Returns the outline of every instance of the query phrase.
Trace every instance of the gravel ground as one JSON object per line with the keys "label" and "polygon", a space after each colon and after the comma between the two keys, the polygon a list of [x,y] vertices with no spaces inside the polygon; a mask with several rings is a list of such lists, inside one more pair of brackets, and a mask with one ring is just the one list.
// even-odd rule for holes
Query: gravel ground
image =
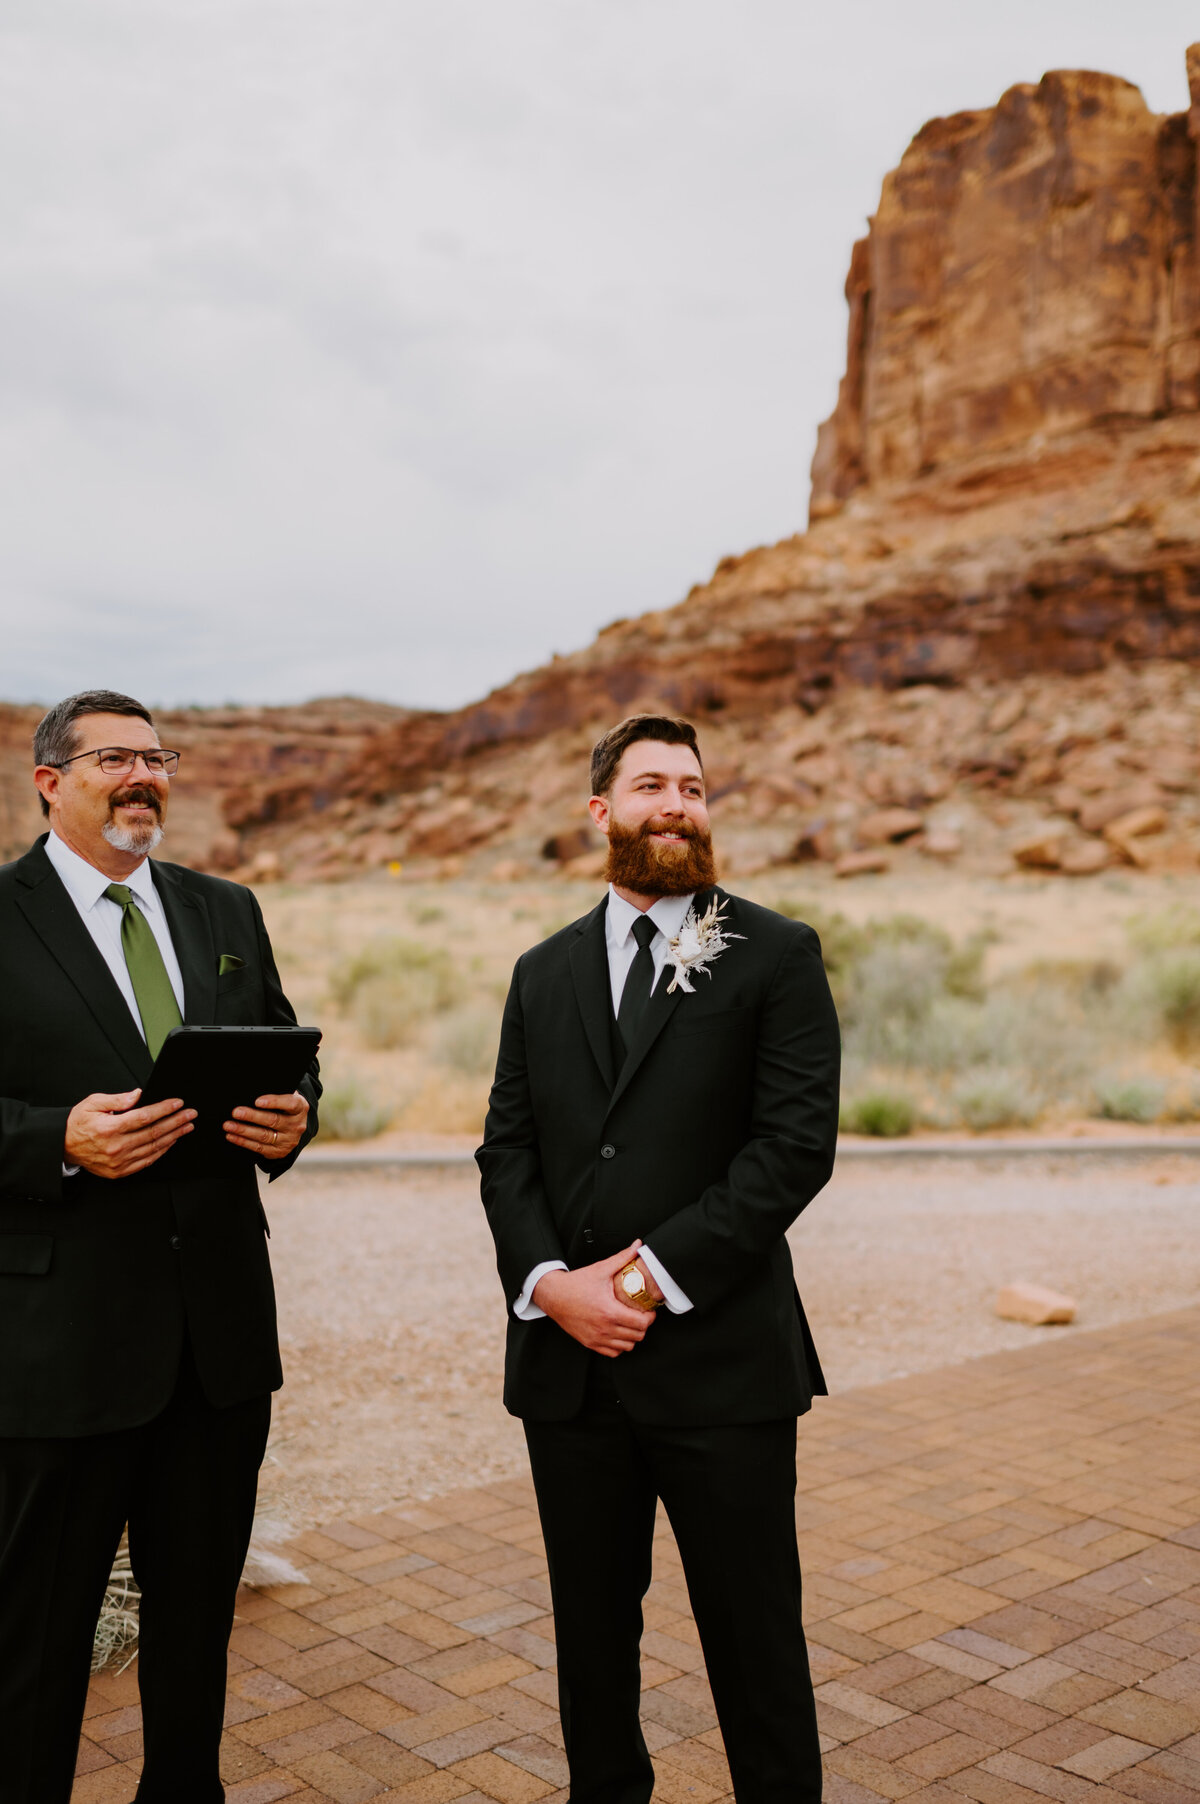
{"label": "gravel ground", "polygon": [[[525,1469],[522,1433],[500,1403],[504,1320],[489,1238],[470,1173],[350,1174],[301,1167],[268,1194],[287,1383],[278,1400],[260,1510],[260,1533],[266,1541],[342,1516],[481,1483]],[[1200,1294],[1200,1161],[1174,1155],[1128,1159],[1076,1154],[1068,1157],[847,1162],[791,1232],[797,1274],[832,1391],[932,1368],[1071,1329],[1031,1329],[996,1319],[990,1308],[1000,1283],[1025,1279],[1065,1290],[1079,1301],[1079,1330],[1194,1304]]]}

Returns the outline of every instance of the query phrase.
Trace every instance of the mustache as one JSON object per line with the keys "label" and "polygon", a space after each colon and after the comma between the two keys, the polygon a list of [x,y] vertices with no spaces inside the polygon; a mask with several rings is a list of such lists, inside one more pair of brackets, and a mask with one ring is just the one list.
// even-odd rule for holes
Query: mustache
{"label": "mustache", "polygon": [[133,804],[151,807],[157,815],[161,816],[161,799],[156,790],[147,785],[135,784],[116,792],[109,798],[109,809],[110,815],[120,806]]}
{"label": "mustache", "polygon": [[687,819],[669,820],[658,818],[652,818],[639,829],[639,837],[646,838],[663,833],[671,833],[685,840],[694,840],[702,836],[694,823]]}

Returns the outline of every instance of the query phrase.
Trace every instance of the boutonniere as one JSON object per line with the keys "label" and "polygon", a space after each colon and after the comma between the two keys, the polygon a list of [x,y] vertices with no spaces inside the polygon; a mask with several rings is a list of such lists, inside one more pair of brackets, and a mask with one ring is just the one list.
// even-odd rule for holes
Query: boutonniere
{"label": "boutonniere", "polygon": [[667,960],[674,968],[674,976],[666,992],[671,995],[678,986],[688,993],[693,993],[693,986],[689,979],[689,973],[698,972],[711,976],[710,964],[735,940],[743,940],[745,936],[726,931],[721,904],[715,898],[702,916],[697,916],[694,905],[690,907],[677,935],[669,940]]}

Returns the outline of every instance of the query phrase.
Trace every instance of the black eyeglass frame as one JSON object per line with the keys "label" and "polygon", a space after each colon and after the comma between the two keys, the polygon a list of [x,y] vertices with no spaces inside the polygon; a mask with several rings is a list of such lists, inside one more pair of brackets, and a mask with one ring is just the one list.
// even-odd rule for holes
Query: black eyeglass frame
{"label": "black eyeglass frame", "polygon": [[[71,758],[54,764],[49,768],[65,769],[75,762],[88,758],[94,758],[98,766],[104,756],[119,753],[126,759],[126,770],[132,772],[139,757],[153,774],[171,776],[178,770],[181,753],[163,748],[130,748],[115,746],[90,749]],[[160,756],[164,761],[172,761],[169,765],[165,762],[161,771],[154,771],[147,761],[150,755]],[[108,774],[124,774],[113,771]]]}

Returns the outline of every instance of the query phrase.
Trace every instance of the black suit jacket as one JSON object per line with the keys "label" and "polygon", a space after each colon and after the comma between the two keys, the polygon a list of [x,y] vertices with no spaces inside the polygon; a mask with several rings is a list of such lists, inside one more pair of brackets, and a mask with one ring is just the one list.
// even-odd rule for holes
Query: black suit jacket
{"label": "black suit jacket", "polygon": [[615,1071],[604,901],[593,913],[526,953],[517,963],[507,1001],[484,1141],[476,1157],[509,1311],[505,1403],[512,1413],[535,1420],[567,1420],[582,1406],[589,1355],[549,1319],[521,1323],[510,1311],[533,1267],[560,1258],[572,1269],[608,1256],[641,1236],[695,1305],[686,1315],[662,1311],[638,1348],[612,1362],[618,1392],[633,1417],[650,1422],[696,1425],[765,1420],[802,1412],[825,1386],[794,1281],[785,1230],[831,1176],[836,1140],[840,1036],[816,937],[810,928],[718,890],[735,940],[704,975],[693,976],[694,993],[669,992],[670,966],[659,977],[644,1024],[619,1073]]}
{"label": "black suit jacket", "polygon": [[[274,1390],[282,1383],[271,1276],[255,1167],[248,1154],[219,1179],[165,1179],[155,1166],[125,1181],[63,1175],[64,1136],[69,1109],[88,1093],[122,1092],[143,1084],[153,1064],[132,1015],[45,851],[43,838],[20,861],[0,868],[0,1436],[79,1436],[134,1426],[157,1415],[171,1396],[186,1324],[205,1393],[220,1406]],[[293,1024],[256,899],[241,885],[158,862],[153,871],[184,979],[186,1024]],[[315,1062],[301,1088],[312,1106],[305,1139],[314,1134],[320,1086]],[[239,956],[243,967],[218,976],[222,953]],[[290,1161],[263,1164],[275,1177]]]}

